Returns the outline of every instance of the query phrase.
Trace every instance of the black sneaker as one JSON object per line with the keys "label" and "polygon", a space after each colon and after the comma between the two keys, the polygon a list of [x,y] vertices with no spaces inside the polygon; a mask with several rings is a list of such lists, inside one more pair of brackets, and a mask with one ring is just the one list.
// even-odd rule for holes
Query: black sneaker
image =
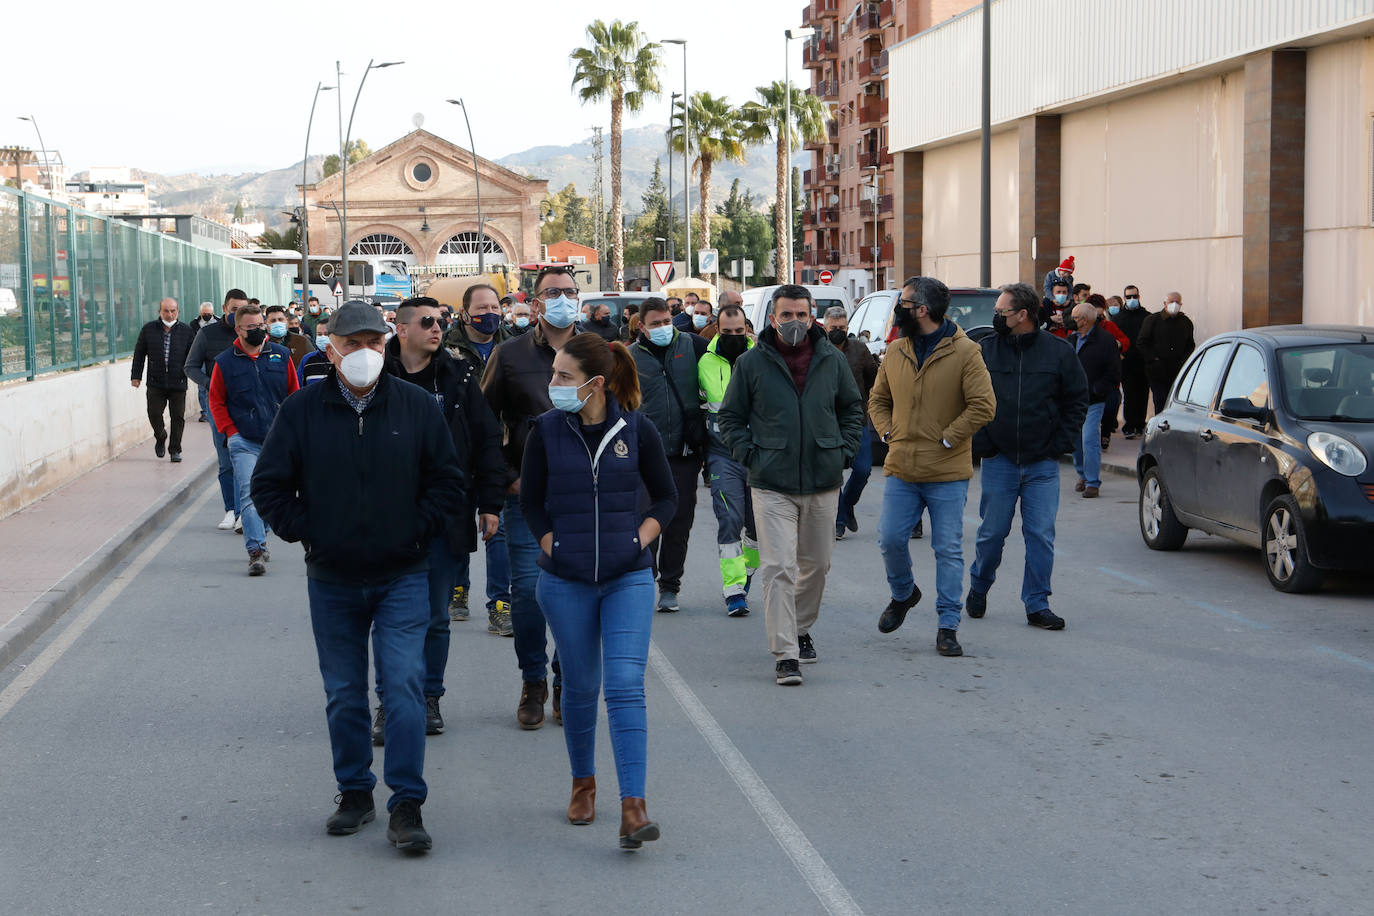
{"label": "black sneaker", "polygon": [[922,539],[924,536],[924,523],[923,519],[919,519],[912,531],[909,539]]}
{"label": "black sneaker", "polygon": [[809,634],[801,634],[798,639],[799,649],[799,660],[801,664],[812,664],[816,663],[818,659],[813,640]]}
{"label": "black sneaker", "polygon": [[166,453],[166,448],[164,442],[161,440],[155,440],[155,453],[156,457],[161,458],[165,457]]}
{"label": "black sneaker", "polygon": [[563,719],[561,705],[561,700],[562,688],[561,684],[555,683],[552,688],[552,718],[555,724],[560,726],[563,725]]}
{"label": "black sneaker", "polygon": [[775,673],[776,683],[781,686],[792,686],[801,685],[803,681],[798,661],[793,659],[785,659],[776,662]]}
{"label": "black sneaker", "polygon": [[900,601],[893,599],[882,613],[877,627],[881,633],[889,633],[893,632],[902,626],[907,612],[921,600],[922,594],[919,588],[914,586],[911,594],[907,599]]}
{"label": "black sneaker", "polygon": [[843,540],[846,534],[846,530],[845,526],[841,524],[837,524],[835,527],[835,541]]}
{"label": "black sneaker", "polygon": [[986,612],[987,602],[986,604],[987,593],[983,593],[977,592],[970,588],[965,602],[965,606],[967,614],[970,618],[983,618]]}
{"label": "black sneaker", "polygon": [[846,506],[846,511],[844,525],[849,531],[857,533],[859,526],[852,506]]}
{"label": "black sneaker", "polygon": [[327,833],[331,835],[351,835],[357,833],[364,824],[371,822],[375,819],[375,808],[372,791],[356,790],[346,790],[336,797],[337,810],[328,819],[326,825]]}
{"label": "black sneaker", "polygon": [[939,655],[949,657],[958,657],[963,655],[962,649],[956,638],[956,629],[940,628],[937,632],[936,648]]}
{"label": "black sneaker", "polygon": [[427,696],[425,700],[426,716],[425,722],[427,735],[435,735],[443,733],[445,726],[444,721],[440,712],[438,696]]}
{"label": "black sneaker", "polygon": [[1066,622],[1047,608],[1027,615],[1027,624],[1049,630],[1061,630],[1065,628]]}
{"label": "black sneaker", "polygon": [[170,463],[181,463],[183,459],[180,451],[172,451],[170,454]]}
{"label": "black sneaker", "polygon": [[401,799],[392,810],[386,838],[398,849],[414,853],[428,852],[432,846],[432,839],[423,826],[420,803],[412,799]]}
{"label": "black sneaker", "polygon": [[371,732],[371,737],[373,745],[379,747],[384,746],[386,716],[384,706],[379,702],[374,719]]}

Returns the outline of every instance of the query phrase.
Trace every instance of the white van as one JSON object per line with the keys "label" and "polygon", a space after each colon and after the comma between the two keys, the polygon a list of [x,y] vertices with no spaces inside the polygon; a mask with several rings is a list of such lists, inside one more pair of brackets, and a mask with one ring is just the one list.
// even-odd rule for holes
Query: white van
{"label": "white van", "polygon": [[[772,299],[779,286],[775,285],[749,289],[742,292],[743,306],[746,314],[756,331],[762,331],[766,325],[771,314]],[[854,304],[847,290],[841,287],[826,285],[807,285],[803,287],[809,291],[814,302],[816,319],[821,319],[828,308],[839,305],[844,308],[847,316],[853,312]]]}

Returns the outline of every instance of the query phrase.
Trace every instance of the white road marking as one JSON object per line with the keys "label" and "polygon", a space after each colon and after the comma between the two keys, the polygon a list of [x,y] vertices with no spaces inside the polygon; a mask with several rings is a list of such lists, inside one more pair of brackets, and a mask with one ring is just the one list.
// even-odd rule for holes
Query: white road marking
{"label": "white road marking", "polygon": [[651,642],[649,658],[650,665],[677,701],[763,822],[767,826],[816,896],[832,916],[863,916],[863,911],[847,891],[825,861],[712,715],[662,652]]}
{"label": "white road marking", "polygon": [[0,694],[0,720],[4,717],[38,682],[76,641],[141,573],[157,554],[161,552],[218,490],[217,486],[210,486],[184,510],[177,519],[137,555],[135,559],[100,592],[89,604]]}

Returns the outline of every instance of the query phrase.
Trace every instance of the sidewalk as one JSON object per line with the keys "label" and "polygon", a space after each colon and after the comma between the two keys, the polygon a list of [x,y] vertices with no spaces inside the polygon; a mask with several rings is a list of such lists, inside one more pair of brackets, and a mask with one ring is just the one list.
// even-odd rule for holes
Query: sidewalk
{"label": "sidewalk", "polygon": [[154,456],[152,437],[33,504],[0,520],[0,661],[1,668],[18,656],[140,543],[156,533],[198,487],[211,484],[217,462],[206,426],[190,421],[186,431],[185,461],[177,465]]}

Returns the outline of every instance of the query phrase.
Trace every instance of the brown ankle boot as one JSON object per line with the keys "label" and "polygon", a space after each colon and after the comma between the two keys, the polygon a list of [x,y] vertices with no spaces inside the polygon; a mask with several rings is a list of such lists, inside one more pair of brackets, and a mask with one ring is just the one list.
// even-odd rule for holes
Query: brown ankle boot
{"label": "brown ankle boot", "polygon": [[548,696],[547,680],[524,681],[517,711],[517,721],[521,729],[530,730],[541,728],[544,723],[544,704]]}
{"label": "brown ankle boot", "polygon": [[659,826],[648,818],[646,811],[646,801],[641,798],[624,798],[622,802],[622,818],[619,842],[620,847],[626,849],[639,849],[643,842],[657,840],[660,836]]}
{"label": "brown ankle boot", "polygon": [[568,808],[568,819],[572,825],[587,825],[593,822],[595,815],[595,808],[596,784],[594,776],[573,778],[571,798]]}

